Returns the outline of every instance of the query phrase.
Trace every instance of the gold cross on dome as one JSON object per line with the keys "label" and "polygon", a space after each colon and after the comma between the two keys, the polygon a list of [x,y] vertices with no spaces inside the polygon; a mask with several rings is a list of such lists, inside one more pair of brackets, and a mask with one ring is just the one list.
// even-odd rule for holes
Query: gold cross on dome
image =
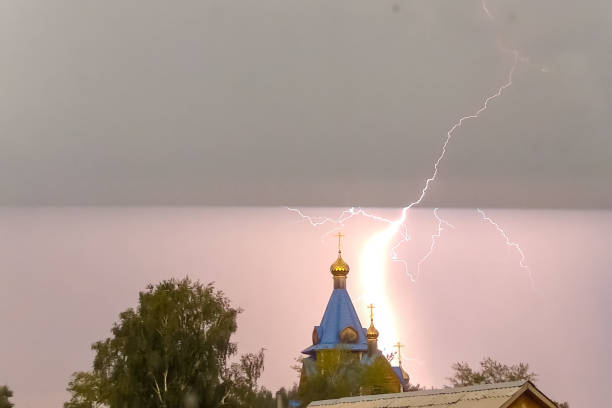
{"label": "gold cross on dome", "polygon": [[403,345],[398,341],[398,342],[393,346],[397,348],[398,352],[398,360],[400,363],[401,365],[401,348],[405,346]]}
{"label": "gold cross on dome", "polygon": [[339,231],[335,236],[339,237],[338,238],[338,251],[341,252],[341,240],[345,235],[343,234]]}
{"label": "gold cross on dome", "polygon": [[373,322],[373,309],[376,307],[372,304],[371,304],[367,306],[370,310],[370,312],[371,322]]}

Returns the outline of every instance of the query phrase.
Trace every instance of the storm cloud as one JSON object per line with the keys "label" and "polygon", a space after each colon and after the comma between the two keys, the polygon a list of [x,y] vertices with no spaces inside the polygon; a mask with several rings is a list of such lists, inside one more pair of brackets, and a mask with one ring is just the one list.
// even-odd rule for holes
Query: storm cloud
{"label": "storm cloud", "polygon": [[539,1],[487,2],[495,21],[488,20],[479,1],[208,1],[165,2],[155,0],[124,2],[20,0],[2,2],[0,14],[0,88],[0,205],[237,205],[402,206],[414,200],[431,172],[447,131],[459,117],[472,113],[505,82],[513,59],[500,45],[515,47],[522,54],[512,84],[481,117],[458,129],[424,205],[445,206],[611,208],[612,141],[610,137],[612,86],[612,5],[608,2]]}

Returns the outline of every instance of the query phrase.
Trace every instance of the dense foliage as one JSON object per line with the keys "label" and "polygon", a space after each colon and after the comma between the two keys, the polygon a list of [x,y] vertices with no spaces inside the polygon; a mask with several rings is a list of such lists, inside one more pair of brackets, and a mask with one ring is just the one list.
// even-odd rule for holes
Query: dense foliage
{"label": "dense foliage", "polygon": [[8,386],[4,385],[5,386],[0,386],[0,408],[11,408],[15,405],[14,404],[10,402],[9,397],[10,399],[13,395],[12,391]]}
{"label": "dense foliage", "polygon": [[307,375],[303,371],[301,363],[295,367],[303,377],[298,393],[298,398],[304,407],[312,401],[345,397],[350,396],[396,392],[385,379],[389,368],[389,362],[382,356],[370,364],[362,364],[357,354],[340,347],[319,353],[314,366]]}
{"label": "dense foliage", "polygon": [[233,307],[223,293],[215,290],[211,284],[205,286],[187,278],[179,281],[173,280],[164,281],[155,286],[150,285],[140,294],[137,310],[130,308],[120,314],[120,320],[111,328],[112,336],[91,346],[95,353],[92,372],[75,372],[67,388],[72,398],[64,404],[64,408],[131,407],[225,407],[229,408],[248,407],[273,408],[273,400],[270,392],[257,386],[257,381],[263,369],[263,353],[242,355],[239,363],[229,364],[228,360],[236,353],[236,345],[229,340],[237,328],[236,319],[239,310]]}
{"label": "dense foliage", "polygon": [[524,380],[535,381],[537,376],[534,372],[529,372],[529,365],[524,363],[509,366],[496,361],[489,357],[484,359],[480,362],[481,370],[475,370],[470,367],[468,363],[464,362],[457,362],[451,366],[454,371],[454,375],[448,379],[453,387],[464,386],[479,384],[488,384],[511,381]]}
{"label": "dense foliage", "polygon": [[[467,362],[457,362],[451,366],[454,371],[454,375],[448,379],[453,387],[474,385],[479,384],[488,384],[512,381],[525,380],[534,382],[538,375],[529,371],[529,365],[525,363],[521,363],[508,366],[492,359],[489,357],[484,359],[480,362],[481,370],[476,370],[472,369]],[[559,408],[569,408],[567,401],[562,403],[556,403]]]}

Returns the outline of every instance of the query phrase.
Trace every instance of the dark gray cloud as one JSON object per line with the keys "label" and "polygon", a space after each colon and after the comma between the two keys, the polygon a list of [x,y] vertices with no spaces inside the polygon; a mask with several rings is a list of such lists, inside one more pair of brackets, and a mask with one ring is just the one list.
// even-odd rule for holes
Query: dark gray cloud
{"label": "dark gray cloud", "polygon": [[219,1],[170,3],[150,0],[117,4],[93,1],[55,2],[33,1],[5,1],[0,14],[0,106],[0,204],[106,204],[361,205],[401,206],[413,200],[431,171],[447,129],[459,116],[470,113],[504,81],[513,59],[498,48],[499,36],[520,50],[524,58],[517,69],[513,86],[478,120],[468,122],[457,132],[425,204],[445,206],[558,207],[612,207],[612,143],[609,130],[612,95],[612,5],[608,2],[520,1],[509,4],[491,0],[488,4],[498,23],[487,21],[479,1],[261,1],[255,2]]}

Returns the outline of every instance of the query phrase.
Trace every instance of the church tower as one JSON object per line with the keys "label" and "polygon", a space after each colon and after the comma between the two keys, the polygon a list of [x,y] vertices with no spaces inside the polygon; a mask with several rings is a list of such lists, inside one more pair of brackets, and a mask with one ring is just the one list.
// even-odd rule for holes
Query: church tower
{"label": "church tower", "polygon": [[346,281],[351,268],[342,257],[341,239],[343,235],[338,233],[338,252],[337,259],[329,266],[333,281],[333,290],[322,318],[320,324],[314,327],[312,333],[312,344],[301,352],[307,356],[303,360],[300,382],[300,387],[317,369],[317,360],[325,357],[326,353],[331,350],[340,348],[349,352],[362,364],[370,365],[377,361],[382,362],[388,369],[384,377],[390,388],[400,392],[407,386],[407,378],[402,369],[398,370],[390,365],[378,347],[378,340],[379,332],[374,326],[374,318],[373,313],[374,305],[370,305],[370,325],[368,329],[363,328],[356,312],[346,287]]}
{"label": "church tower", "polygon": [[317,352],[335,348],[341,345],[346,349],[355,352],[363,353],[367,351],[365,331],[361,324],[346,288],[346,282],[350,267],[342,258],[341,239],[342,235],[338,234],[339,241],[337,258],[330,267],[333,280],[333,290],[322,319],[320,325],[314,327],[312,334],[312,345],[301,352],[316,359]]}

